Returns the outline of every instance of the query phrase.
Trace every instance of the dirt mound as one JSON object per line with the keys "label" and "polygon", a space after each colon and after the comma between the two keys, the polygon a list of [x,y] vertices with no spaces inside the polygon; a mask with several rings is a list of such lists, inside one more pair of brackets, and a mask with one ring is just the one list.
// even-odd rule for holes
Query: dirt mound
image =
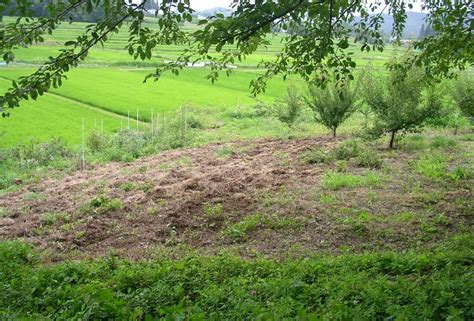
{"label": "dirt mound", "polygon": [[[57,250],[69,250],[73,248],[95,252],[110,248],[143,248],[155,244],[166,243],[171,234],[180,234],[186,230],[199,229],[204,206],[222,205],[224,213],[231,213],[236,218],[251,212],[255,207],[253,195],[260,189],[277,189],[295,177],[308,174],[289,168],[282,168],[277,153],[283,150],[288,153],[289,161],[294,162],[302,151],[315,147],[326,147],[335,143],[324,139],[308,140],[297,141],[274,141],[246,142],[223,145],[217,144],[195,149],[169,151],[160,155],[140,160],[131,164],[113,163],[79,172],[60,180],[46,180],[0,198],[0,207],[8,208],[10,215],[9,221],[1,226],[0,235],[5,238],[19,237],[47,248],[53,247]],[[102,196],[105,202],[119,199],[119,208],[99,211],[83,209],[94,199]],[[212,244],[212,234],[193,240],[193,245]],[[56,228],[43,228],[53,224]],[[61,216],[56,223],[55,216]]]}
{"label": "dirt mound", "polygon": [[[328,196],[337,201],[326,204],[321,200],[326,194],[320,183],[324,174],[332,165],[308,165],[301,161],[301,155],[306,151],[314,148],[331,149],[337,142],[333,140],[320,138],[297,140],[269,140],[210,145],[200,148],[170,151],[129,164],[113,163],[74,173],[66,178],[43,180],[0,198],[0,207],[7,209],[8,217],[0,220],[0,239],[21,239],[56,253],[77,256],[93,256],[107,254],[112,248],[121,255],[131,257],[143,257],[159,248],[187,246],[213,253],[224,248],[232,248],[246,255],[255,250],[272,255],[300,246],[307,250],[334,250],[343,245],[365,244],[367,236],[347,231],[348,223],[336,217],[334,212],[358,207],[367,209],[367,197],[371,190],[365,187],[335,192]],[[420,204],[400,204],[399,185],[404,183],[402,178],[387,187],[382,200],[374,206],[381,214],[418,208]],[[384,237],[382,243],[399,245],[409,235],[413,234],[414,228],[407,228],[402,232]],[[456,198],[469,199],[470,191],[460,196],[457,190]],[[393,201],[382,206],[384,199]]]}

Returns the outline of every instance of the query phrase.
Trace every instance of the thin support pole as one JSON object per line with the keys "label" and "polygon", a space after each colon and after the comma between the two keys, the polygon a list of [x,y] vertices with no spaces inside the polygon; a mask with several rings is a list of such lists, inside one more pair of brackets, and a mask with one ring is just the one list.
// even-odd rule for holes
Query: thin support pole
{"label": "thin support pole", "polygon": [[82,117],[82,169],[85,169],[85,124],[84,117]]}

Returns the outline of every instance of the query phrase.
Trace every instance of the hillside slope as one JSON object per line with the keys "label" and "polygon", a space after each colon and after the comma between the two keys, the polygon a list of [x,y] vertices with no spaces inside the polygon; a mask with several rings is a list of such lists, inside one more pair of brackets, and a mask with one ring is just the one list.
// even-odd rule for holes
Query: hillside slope
{"label": "hillside slope", "polygon": [[[161,249],[187,248],[212,253],[228,248],[247,257],[255,251],[277,257],[290,251],[296,255],[317,251],[334,252],[349,248],[358,251],[370,249],[402,249],[435,242],[472,227],[472,177],[466,180],[434,179],[426,176],[416,165],[424,161],[427,151],[389,151],[321,138],[298,140],[267,140],[210,145],[200,148],[170,151],[131,163],[112,163],[58,178],[49,178],[0,197],[0,206],[4,218],[0,220],[0,239],[20,239],[57,253],[79,256],[102,256],[113,250],[126,257],[144,257]],[[370,152],[370,158],[381,157],[382,168],[364,168],[363,155]],[[447,158],[452,162],[443,165],[451,172],[457,166],[467,166],[468,158]],[[329,150],[338,158],[351,158],[347,161],[328,158],[325,163],[317,163],[320,154]],[[429,150],[430,154],[453,154],[450,148]],[[471,148],[468,142],[462,142],[462,146],[453,147],[459,152]]]}

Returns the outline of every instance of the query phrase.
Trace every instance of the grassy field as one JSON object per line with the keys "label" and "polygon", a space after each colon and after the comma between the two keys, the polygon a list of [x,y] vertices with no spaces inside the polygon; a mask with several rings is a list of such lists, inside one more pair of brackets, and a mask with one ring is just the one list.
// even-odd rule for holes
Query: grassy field
{"label": "grassy field", "polygon": [[[273,37],[269,46],[261,49],[244,61],[237,63],[237,68],[231,77],[222,76],[216,84],[212,85],[205,77],[208,73],[207,68],[187,68],[177,77],[167,73],[158,83],[151,82],[142,84],[144,77],[153,71],[153,67],[162,65],[165,60],[174,60],[183,48],[179,46],[158,46],[155,50],[151,61],[134,61],[125,50],[127,38],[125,30],[112,37],[105,47],[93,49],[82,67],[71,72],[62,88],[51,91],[55,94],[74,100],[77,104],[51,96],[40,100],[37,104],[39,116],[44,112],[60,122],[44,123],[44,116],[34,117],[25,122],[24,117],[35,107],[35,103],[25,102],[22,109],[12,113],[12,117],[1,122],[1,130],[7,138],[1,141],[0,148],[10,147],[20,142],[26,142],[33,136],[38,140],[43,141],[54,136],[61,137],[73,144],[79,143],[77,127],[83,114],[89,127],[92,119],[96,119],[95,113],[101,110],[124,116],[131,114],[134,119],[138,110],[140,120],[150,122],[152,113],[156,115],[172,114],[183,106],[190,106],[215,114],[214,118],[220,117],[223,109],[231,110],[257,103],[250,95],[249,84],[261,71],[256,68],[261,60],[272,60],[282,47],[280,35]],[[51,35],[46,37],[44,43],[28,48],[15,49],[16,62],[8,66],[0,66],[0,76],[4,79],[14,79],[30,73],[48,57],[57,54],[63,43],[81,33],[85,29],[86,23],[64,24]],[[299,79],[293,78],[286,82],[280,79],[271,80],[265,93],[257,98],[269,102],[282,97],[289,83],[295,84],[304,91],[305,86]],[[361,67],[368,62],[380,68],[391,56],[394,50],[390,45],[384,53],[360,53],[359,49],[351,47],[355,59]],[[119,121],[114,121],[113,114],[103,115],[105,125],[104,130],[109,132],[120,128]],[[73,112],[67,117],[61,112],[66,106]],[[2,80],[1,91],[8,89],[8,83]],[[184,29],[193,30],[196,25],[186,24]],[[56,113],[49,113],[50,108],[55,108]],[[150,18],[149,27],[155,27]],[[7,18],[5,22],[10,22],[12,18]]]}
{"label": "grassy field", "polygon": [[[111,113],[105,113],[99,110],[88,107],[76,102],[52,95],[47,94],[36,102],[32,101],[24,102],[21,107],[15,110],[13,116],[1,119],[0,124],[0,147],[9,147],[24,143],[30,140],[39,141],[45,141],[53,137],[60,137],[73,144],[79,144],[82,139],[82,119],[84,119],[86,133],[89,133],[96,126],[102,128],[102,123],[104,132],[110,133],[120,127],[121,123],[121,118],[125,122],[121,117]],[[7,81],[0,80],[0,90],[6,90],[9,84]]]}

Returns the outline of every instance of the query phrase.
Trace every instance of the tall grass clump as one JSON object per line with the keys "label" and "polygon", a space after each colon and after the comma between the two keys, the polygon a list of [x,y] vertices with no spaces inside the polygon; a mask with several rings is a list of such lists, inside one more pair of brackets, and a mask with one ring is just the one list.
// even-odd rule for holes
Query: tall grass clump
{"label": "tall grass clump", "polygon": [[54,138],[46,142],[41,143],[33,140],[27,143],[21,144],[13,148],[0,150],[0,189],[5,189],[15,185],[20,185],[38,176],[43,171],[54,169],[66,169],[73,168],[77,165],[78,159],[77,152],[74,150],[60,138]]}

